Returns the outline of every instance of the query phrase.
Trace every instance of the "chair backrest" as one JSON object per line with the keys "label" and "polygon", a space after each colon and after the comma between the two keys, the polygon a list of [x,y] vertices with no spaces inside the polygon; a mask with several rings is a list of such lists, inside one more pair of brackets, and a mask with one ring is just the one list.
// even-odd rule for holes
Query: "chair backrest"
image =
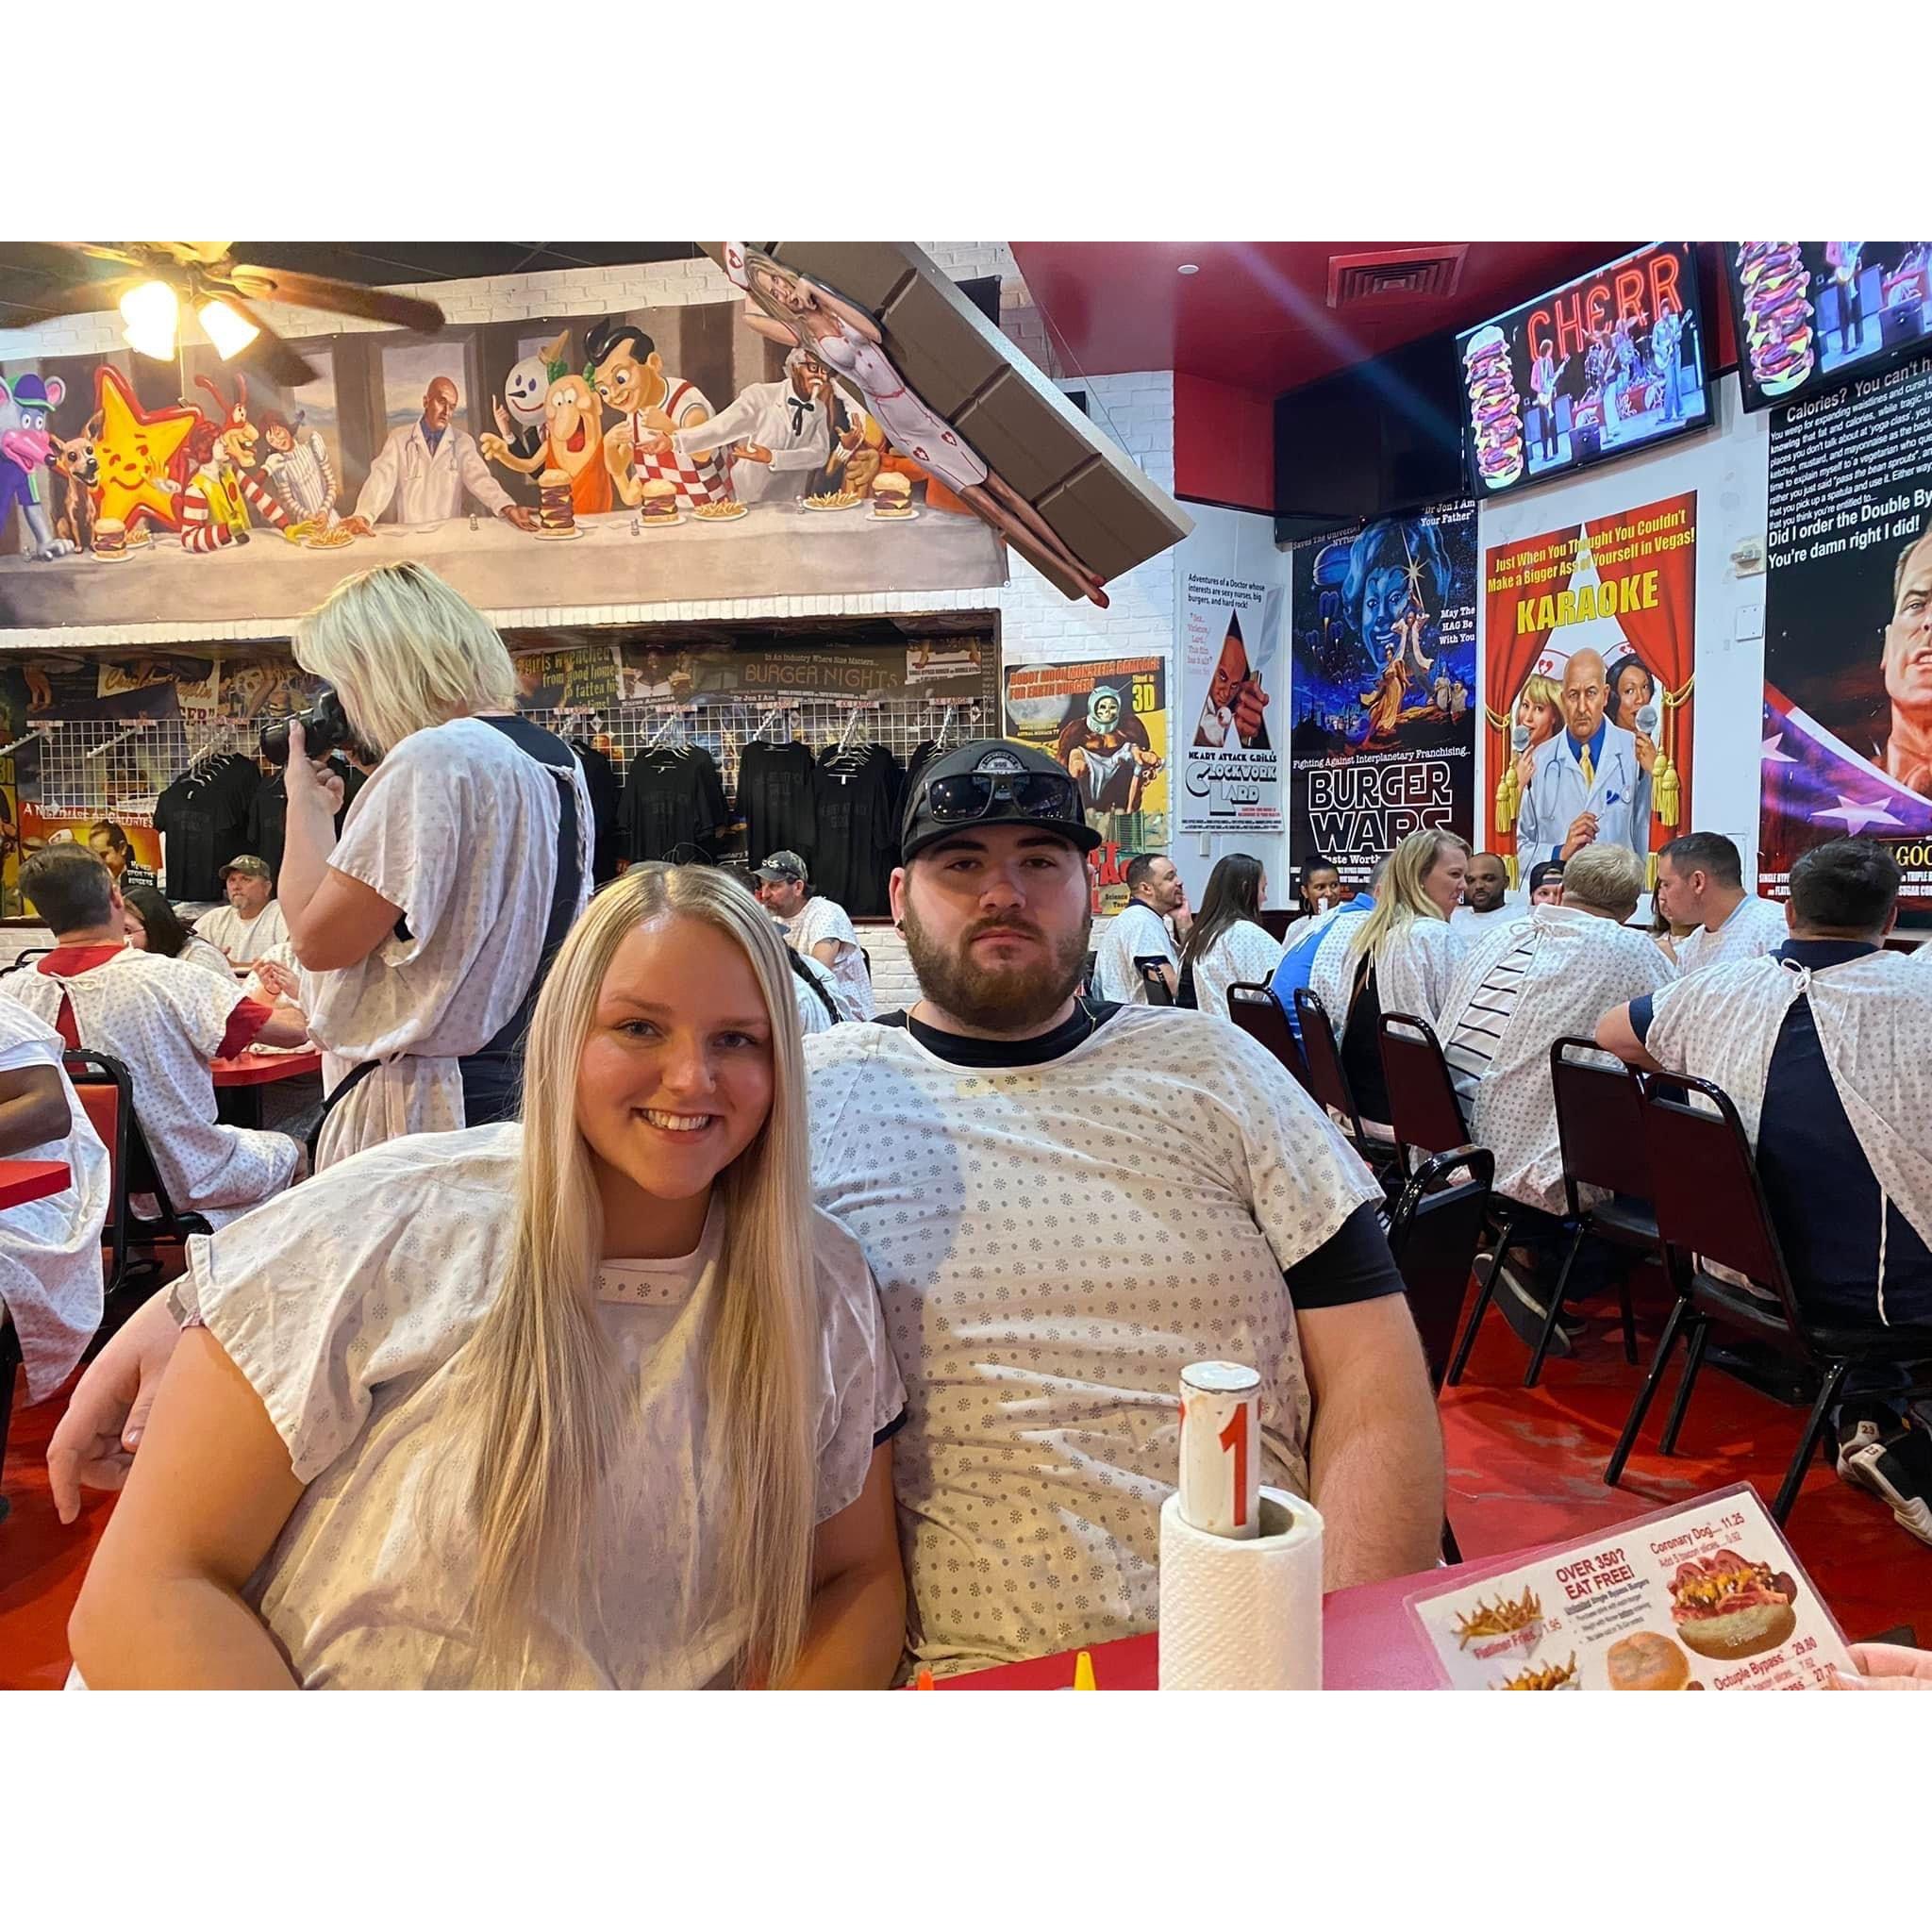
{"label": "chair backrest", "polygon": [[1411,1148],[1429,1155],[1444,1153],[1468,1143],[1469,1130],[1434,1028],[1417,1015],[1384,1012],[1379,1019],[1378,1042],[1390,1101],[1391,1127],[1404,1168],[1408,1168]]}
{"label": "chair backrest", "polygon": [[1086,955],[1082,980],[1080,989],[1081,993],[1094,993],[1094,978],[1097,962],[1097,952],[1090,950]]}
{"label": "chair backrest", "polygon": [[64,1069],[92,1125],[108,1152],[110,1166],[109,1208],[102,1238],[108,1253],[104,1292],[110,1295],[119,1287],[126,1272],[128,1238],[128,1191],[125,1185],[129,1126],[133,1118],[131,1078],[119,1059],[84,1049],[68,1049],[63,1055]]}
{"label": "chair backrest", "polygon": [[1134,962],[1143,980],[1149,1005],[1160,1007],[1173,1007],[1175,1001],[1162,974],[1169,962],[1157,956],[1137,956]]}
{"label": "chair backrest", "polygon": [[1359,1151],[1365,1138],[1360,1116],[1341,1058],[1339,1043],[1324,1002],[1311,988],[1299,987],[1293,992],[1301,1042],[1308,1071],[1310,1091],[1319,1104],[1340,1114]]}
{"label": "chair backrest", "polygon": [[1278,945],[1284,941],[1289,927],[1301,913],[1299,908],[1284,908],[1278,909],[1261,908],[1254,915],[1256,920]]}
{"label": "chair backrest", "polygon": [[1688,1267],[1693,1256],[1727,1267],[1774,1293],[1786,1325],[1802,1345],[1805,1331],[1782,1251],[1743,1125],[1728,1094],[1712,1082],[1682,1074],[1640,1074],[1637,1079],[1651,1193],[1659,1237],[1675,1259]]}
{"label": "chair backrest", "polygon": [[1231,1021],[1265,1047],[1293,1076],[1305,1090],[1312,1091],[1307,1061],[1274,991],[1265,984],[1238,982],[1231,985],[1228,991],[1228,1010]]}
{"label": "chair backrest", "polygon": [[862,946],[860,948],[861,958],[870,982],[873,975],[872,962],[869,951]]}
{"label": "chair backrest", "polygon": [[1578,1185],[1591,1185],[1643,1201],[1651,1197],[1651,1169],[1645,1151],[1644,1128],[1636,1077],[1631,1071],[1579,1036],[1557,1039],[1550,1050],[1551,1080],[1569,1208],[1573,1216],[1579,1210]]}
{"label": "chair backrest", "polygon": [[1490,1150],[1465,1145],[1430,1156],[1407,1179],[1390,1217],[1389,1239],[1424,1351],[1432,1390],[1439,1391],[1453,1355],[1460,1315],[1484,1228],[1495,1159]]}

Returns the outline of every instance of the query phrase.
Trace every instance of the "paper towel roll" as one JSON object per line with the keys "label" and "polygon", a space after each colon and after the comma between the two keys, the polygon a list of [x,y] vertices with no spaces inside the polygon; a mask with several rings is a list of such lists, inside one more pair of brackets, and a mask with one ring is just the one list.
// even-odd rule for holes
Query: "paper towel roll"
{"label": "paper towel roll", "polygon": [[1260,1492],[1260,1536],[1242,1541],[1197,1530],[1180,1514],[1177,1496],[1169,1496],[1161,1509],[1159,1554],[1159,1689],[1168,1690],[1318,1690],[1322,1682],[1322,1520],[1310,1503],[1265,1486]]}

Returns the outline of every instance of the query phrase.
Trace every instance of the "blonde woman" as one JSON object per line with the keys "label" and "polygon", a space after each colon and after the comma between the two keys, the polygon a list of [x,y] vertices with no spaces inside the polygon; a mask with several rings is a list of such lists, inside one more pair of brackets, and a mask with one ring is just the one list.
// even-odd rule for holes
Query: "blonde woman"
{"label": "blonde woman", "polygon": [[[189,1316],[69,1627],[75,1665],[90,1687],[307,1688],[885,1686],[902,1651],[904,1613],[888,1442],[905,1405],[858,1244],[810,1205],[800,1036],[784,946],[750,893],[716,871],[644,865],[606,891],[561,949],[535,1010],[523,1123],[400,1140],[363,1154],[210,1241],[191,1244]],[[106,1353],[75,1398],[77,1410],[118,1371]],[[171,1329],[175,1313],[158,1300],[134,1323]]]}
{"label": "blonde woman", "polygon": [[1379,1018],[1384,1011],[1412,1014],[1433,1024],[1446,998],[1465,947],[1449,922],[1461,898],[1471,851],[1465,841],[1445,830],[1422,830],[1407,836],[1391,856],[1372,913],[1334,924],[1315,954],[1309,980],[1340,1032],[1342,1060],[1363,1120],[1380,1126],[1391,1117],[1379,1047]]}
{"label": "blonde woman", "polygon": [[407,561],[351,575],[297,627],[296,660],[330,682],[358,741],[381,760],[349,809],[340,841],[334,832],[341,782],[308,760],[302,726],[291,725],[287,836],[278,894],[303,979],[300,1004],[325,1054],[325,1117],[318,1143],[317,1169],[401,1134],[482,1125],[515,1115],[517,1056],[543,967],[589,896],[591,806],[583,774],[567,743],[515,715],[512,660],[494,628],[430,570]]}
{"label": "blonde woman", "polygon": [[1523,687],[1514,711],[1514,723],[1528,731],[1527,747],[1516,758],[1516,776],[1522,791],[1526,794],[1534,774],[1534,755],[1540,745],[1557,734],[1562,724],[1561,690],[1558,680],[1539,671],[1529,675]]}

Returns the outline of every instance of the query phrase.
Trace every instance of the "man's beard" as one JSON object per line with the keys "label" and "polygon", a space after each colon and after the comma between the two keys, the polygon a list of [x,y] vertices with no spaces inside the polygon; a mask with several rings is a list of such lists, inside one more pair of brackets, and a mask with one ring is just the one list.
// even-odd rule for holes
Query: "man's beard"
{"label": "man's beard", "polygon": [[[941,1010],[974,1027],[1006,1037],[1024,1037],[1051,1019],[1076,991],[1084,973],[1091,923],[1091,912],[1058,946],[1031,921],[1010,918],[980,920],[961,937],[956,951],[947,951],[924,929],[908,896],[904,910],[904,939],[923,995]],[[1047,962],[991,969],[974,964],[971,950],[977,936],[995,930],[1009,930],[1035,936],[1047,943],[1051,956]]]}

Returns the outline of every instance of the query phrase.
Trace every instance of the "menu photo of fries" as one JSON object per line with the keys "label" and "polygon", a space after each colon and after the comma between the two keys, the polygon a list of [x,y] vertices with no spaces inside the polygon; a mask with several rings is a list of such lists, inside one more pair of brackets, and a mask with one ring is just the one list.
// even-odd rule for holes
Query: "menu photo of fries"
{"label": "menu photo of fries", "polygon": [[1517,1691],[1574,1690],[1580,1689],[1576,1657],[1574,1650],[1567,1662],[1561,1665],[1551,1663],[1540,1666],[1526,1666],[1516,1674],[1491,1685],[1492,1690]]}
{"label": "menu photo of fries", "polygon": [[1457,1614],[1455,1632],[1459,1648],[1465,1649],[1479,1641],[1484,1646],[1478,1655],[1494,1655],[1505,1649],[1533,1650],[1543,1630],[1544,1618],[1541,1600],[1533,1589],[1526,1587],[1519,1599],[1500,1593],[1493,1605],[1479,1597],[1471,1612]]}

